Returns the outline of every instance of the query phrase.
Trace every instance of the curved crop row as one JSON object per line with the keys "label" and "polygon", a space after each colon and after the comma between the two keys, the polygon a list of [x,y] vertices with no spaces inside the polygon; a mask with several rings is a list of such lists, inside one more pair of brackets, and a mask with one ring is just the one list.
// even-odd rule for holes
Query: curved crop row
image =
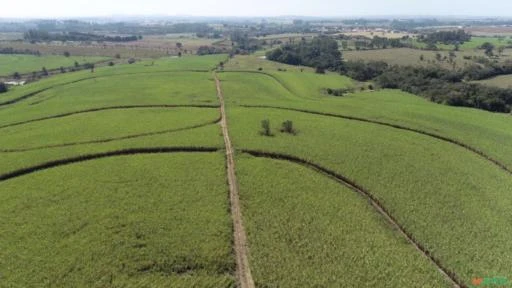
{"label": "curved crop row", "polygon": [[413,246],[436,265],[441,273],[448,277],[453,284],[457,287],[467,287],[457,274],[446,267],[409,232],[405,229],[389,211],[382,205],[380,201],[364,188],[355,182],[340,174],[309,161],[294,156],[270,152],[252,150],[242,149],[241,151],[256,157],[261,157],[273,159],[283,160],[306,166],[327,176],[335,179],[343,185],[369,199],[373,207],[404,236]]}
{"label": "curved crop row", "polygon": [[493,158],[482,151],[458,140],[429,132],[422,130],[395,124],[374,120],[358,117],[337,114],[322,112],[313,111],[304,109],[292,108],[281,107],[268,105],[239,105],[240,107],[249,108],[254,108],[277,109],[298,112],[330,117],[334,117],[343,119],[356,121],[368,123],[385,126],[397,129],[411,132],[416,133],[433,138],[456,145],[478,155],[491,162],[498,167],[512,175],[512,170],[505,165],[499,161]]}
{"label": "curved crop row", "polygon": [[112,151],[101,153],[81,155],[76,157],[68,158],[52,161],[21,169],[10,172],[0,175],[0,182],[19,177],[40,171],[60,166],[81,162],[110,157],[127,155],[146,154],[171,153],[188,152],[216,152],[220,149],[213,147],[194,147],[190,146],[188,147],[164,147],[144,148],[128,149]]}
{"label": "curved crop row", "polygon": [[140,109],[141,108],[219,108],[219,105],[180,105],[164,104],[162,105],[135,105],[115,106],[94,108],[65,113],[55,115],[51,116],[34,119],[4,125],[0,127],[0,129],[31,123],[36,122],[47,120],[60,118],[74,115],[95,112],[110,110]]}
{"label": "curved crop row", "polygon": [[44,149],[65,147],[89,144],[95,144],[104,143],[122,140],[133,139],[142,137],[159,135],[164,134],[190,130],[207,126],[219,123],[221,119],[220,117],[213,121],[209,121],[209,122],[181,128],[164,130],[160,131],[144,133],[123,136],[114,138],[110,138],[94,140],[77,142],[73,142],[60,144],[51,145],[17,149],[6,149],[0,150],[0,153],[5,153],[24,152]]}
{"label": "curved crop row", "polygon": [[[82,78],[68,82],[52,85],[29,93],[13,99],[4,102],[0,102],[0,107],[10,105],[27,99],[37,95],[43,92],[53,89],[53,88],[65,86],[93,79],[114,77],[116,76],[133,75],[146,74],[169,73],[192,72],[202,73],[209,72],[209,70],[197,70],[191,69],[193,70],[177,70],[155,71],[123,73],[108,75],[104,75]],[[38,104],[43,101],[35,103]]]}

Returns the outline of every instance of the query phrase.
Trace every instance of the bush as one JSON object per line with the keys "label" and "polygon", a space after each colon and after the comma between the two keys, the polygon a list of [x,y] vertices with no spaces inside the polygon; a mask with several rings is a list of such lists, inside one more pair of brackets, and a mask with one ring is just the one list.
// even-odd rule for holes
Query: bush
{"label": "bush", "polygon": [[0,93],[4,93],[8,91],[8,88],[6,84],[2,82],[0,82]]}
{"label": "bush", "polygon": [[64,53],[65,58],[66,57],[70,57],[70,52],[66,51]]}
{"label": "bush", "polygon": [[266,119],[261,121],[261,126],[262,128],[261,135],[268,136],[273,136],[272,132],[271,131],[270,124],[270,120]]}
{"label": "bush", "polygon": [[280,131],[284,133],[293,134],[291,135],[296,135],[296,131],[293,126],[293,122],[289,120],[288,120],[284,122],[283,121],[282,126]]}
{"label": "bush", "polygon": [[325,68],[321,67],[316,67],[315,72],[315,73],[320,74],[324,74],[326,73]]}
{"label": "bush", "polygon": [[136,62],[137,61],[133,58],[131,58],[128,60],[128,64],[132,64]]}
{"label": "bush", "polygon": [[110,66],[114,66],[115,65],[114,62],[111,61],[107,64]]}

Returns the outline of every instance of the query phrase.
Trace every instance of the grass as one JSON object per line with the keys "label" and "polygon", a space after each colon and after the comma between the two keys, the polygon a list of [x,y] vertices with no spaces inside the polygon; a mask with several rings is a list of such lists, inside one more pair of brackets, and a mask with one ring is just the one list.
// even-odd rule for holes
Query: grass
{"label": "grass", "polygon": [[161,73],[149,73],[107,76],[96,75],[98,78],[88,79],[75,83],[58,86],[38,94],[14,105],[0,108],[0,121],[1,125],[69,112],[101,107],[123,106],[130,105],[194,105],[217,106],[218,102],[210,73],[186,72],[165,72]]}
{"label": "grass", "polygon": [[[512,248],[512,234],[507,223],[512,215],[508,208],[512,203],[512,180],[509,175],[482,158],[471,153],[462,148],[424,136],[385,127],[294,112],[266,109],[230,108],[229,119],[233,143],[237,148],[268,151],[294,155],[313,162],[344,175],[362,185],[375,195],[406,229],[410,232],[446,266],[454,271],[467,283],[477,275],[507,275],[512,264],[512,259],[504,257]],[[259,136],[258,132],[260,119],[269,119],[275,130],[274,137]],[[297,136],[286,135],[277,131],[277,125],[286,120],[292,120],[298,132]],[[490,234],[493,241],[487,240]]]}
{"label": "grass", "polygon": [[44,66],[47,70],[56,69],[62,66],[65,67],[70,67],[74,66],[75,61],[82,64],[87,63],[93,63],[110,59],[106,57],[96,57],[74,56],[69,57],[49,55],[47,56],[19,55],[0,55],[0,75],[4,76],[9,75],[9,76],[16,72],[21,73],[29,73],[35,71],[40,72]]}
{"label": "grass", "polygon": [[493,86],[506,89],[508,88],[512,88],[512,75],[503,75],[484,80],[479,81],[475,81],[475,83],[478,83],[490,86]]}
{"label": "grass", "polygon": [[0,213],[5,221],[0,224],[1,238],[0,259],[3,285],[11,287],[66,286],[83,287],[158,285],[169,287],[234,287],[234,260],[231,254],[231,224],[228,212],[227,189],[224,179],[223,156],[217,153],[203,154],[180,153],[175,155],[127,156],[104,159],[55,168],[1,183]]}
{"label": "grass", "polygon": [[448,287],[446,281],[427,260],[410,245],[398,236],[362,198],[338,183],[307,168],[282,161],[255,158],[242,155],[237,160],[238,179],[240,183],[241,199],[244,210],[244,223],[247,228],[250,246],[250,264],[257,287],[433,287]]}
{"label": "grass", "polygon": [[[191,127],[203,124],[212,123],[220,117],[217,109],[181,108],[162,109],[158,108],[142,109],[131,109],[109,110],[72,115],[67,117],[46,120],[2,129],[3,136],[0,140],[1,150],[20,149],[58,145],[69,143],[76,143],[92,141],[99,141],[143,134],[148,134]],[[84,127],[83,123],[89,123]]]}
{"label": "grass", "polygon": [[[510,115],[492,113],[475,109],[453,107],[432,103],[420,97],[396,90],[384,90],[373,92],[354,93],[343,97],[328,96],[319,92],[315,95],[311,92],[286,89],[286,87],[300,87],[301,83],[308,80],[300,75],[293,81],[287,81],[286,73],[274,73],[279,81],[263,76],[258,77],[254,74],[244,73],[226,73],[221,75],[227,101],[240,105],[266,105],[289,108],[302,109],[324,113],[330,113],[363,118],[405,126],[452,138],[472,146],[499,160],[512,169],[512,148],[509,144],[512,140],[512,132],[509,128],[512,121]],[[310,83],[309,91],[322,89],[328,87],[330,80],[324,77],[325,81],[316,81]],[[339,76],[340,87],[346,82],[345,78]]]}

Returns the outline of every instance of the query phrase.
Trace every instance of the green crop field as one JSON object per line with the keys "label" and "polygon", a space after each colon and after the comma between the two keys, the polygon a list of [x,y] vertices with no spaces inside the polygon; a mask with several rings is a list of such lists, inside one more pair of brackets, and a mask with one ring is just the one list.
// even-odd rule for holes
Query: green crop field
{"label": "green crop field", "polygon": [[[446,287],[470,285],[475,277],[512,276],[512,231],[509,224],[512,217],[512,116],[435,104],[417,96],[395,90],[359,91],[363,84],[335,73],[317,74],[310,68],[285,65],[267,61],[260,52],[229,59],[227,55],[169,57],[57,75],[0,94],[0,217],[0,287]],[[325,93],[327,89],[353,89],[339,98]],[[270,137],[263,134],[262,121],[268,119]],[[292,133],[283,132],[284,121],[292,121]]]}
{"label": "green crop field", "polygon": [[93,63],[107,60],[110,58],[102,57],[96,57],[74,56],[67,57],[63,56],[54,56],[50,55],[46,56],[18,55],[0,55],[0,75],[4,76],[11,75],[16,72],[21,73],[27,73],[35,71],[40,71],[44,67],[49,70],[61,67],[70,67],[74,66],[75,61],[81,64],[88,63]]}

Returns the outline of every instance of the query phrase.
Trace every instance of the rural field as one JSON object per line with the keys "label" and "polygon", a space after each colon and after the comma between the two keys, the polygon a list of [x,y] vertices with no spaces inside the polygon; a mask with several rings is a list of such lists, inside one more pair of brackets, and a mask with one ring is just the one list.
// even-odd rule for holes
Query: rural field
{"label": "rural field", "polygon": [[110,59],[106,57],[96,57],[74,56],[67,57],[63,56],[50,56],[52,55],[44,56],[22,55],[0,55],[0,76],[4,76],[11,75],[16,72],[21,73],[30,73],[35,71],[39,72],[44,67],[49,70],[52,69],[56,69],[62,67],[73,67],[76,61],[81,64],[90,63],[94,63]]}
{"label": "rural field", "polygon": [[[272,62],[260,51],[255,53],[227,54],[139,59],[134,63],[54,75],[0,94],[0,217],[0,287],[400,287],[476,287],[475,279],[512,276],[512,209],[512,115],[437,104],[418,96],[395,89],[376,89],[335,72],[320,73],[316,68]],[[429,62],[434,52],[402,48],[342,53],[345,59],[383,60],[398,65],[419,64],[422,53]],[[70,61],[100,61],[107,58],[48,56],[5,56],[7,70],[31,71],[43,65],[59,67]],[[214,39],[198,39],[188,34],[172,34],[141,40],[153,49],[175,46],[175,42],[188,38],[187,50],[214,43]],[[462,51],[457,53],[457,65],[464,66],[463,56],[482,52]],[[332,96],[331,90],[349,91],[340,96]],[[277,34],[277,38],[295,37],[295,33]],[[484,81],[492,85],[491,81],[508,82],[504,77]]]}

